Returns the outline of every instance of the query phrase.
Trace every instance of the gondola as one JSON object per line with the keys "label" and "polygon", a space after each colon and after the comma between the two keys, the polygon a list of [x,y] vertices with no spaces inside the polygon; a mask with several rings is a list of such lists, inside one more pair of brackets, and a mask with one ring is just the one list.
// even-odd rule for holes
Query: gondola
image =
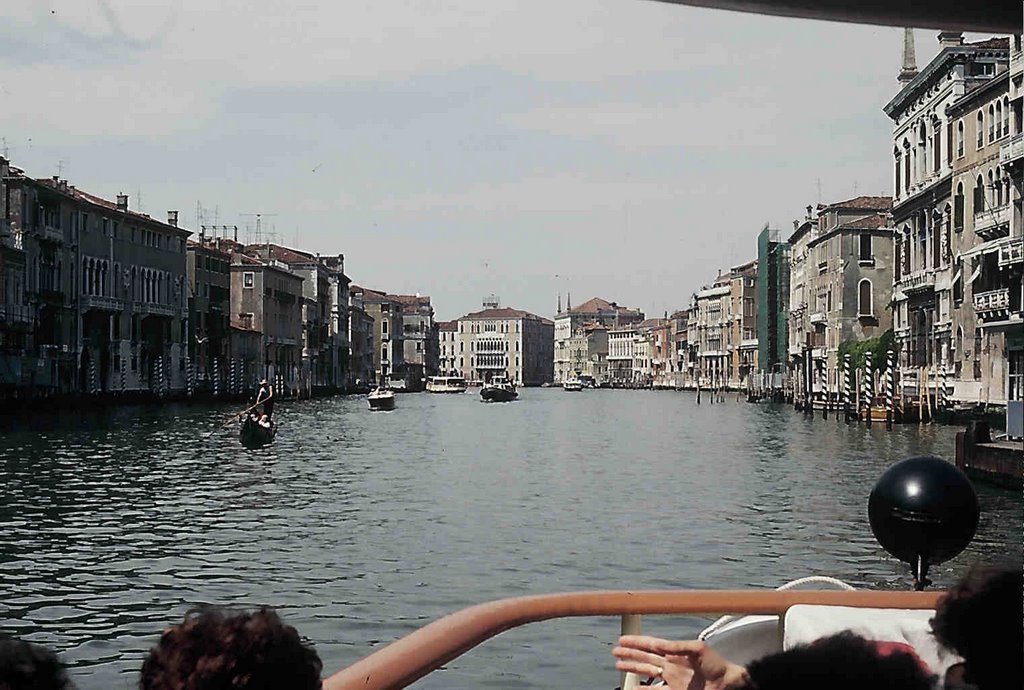
{"label": "gondola", "polygon": [[276,434],[276,425],[272,421],[269,428],[261,425],[251,416],[247,415],[242,422],[240,429],[240,440],[243,446],[250,447],[260,447],[272,442]]}

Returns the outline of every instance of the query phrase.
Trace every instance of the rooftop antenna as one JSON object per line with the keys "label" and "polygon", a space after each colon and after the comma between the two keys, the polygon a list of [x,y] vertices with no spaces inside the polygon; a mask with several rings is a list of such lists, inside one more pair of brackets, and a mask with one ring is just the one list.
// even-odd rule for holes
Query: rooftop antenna
{"label": "rooftop antenna", "polygon": [[256,212],[254,213],[239,214],[243,217],[248,218],[255,218],[255,236],[251,238],[248,226],[247,227],[247,244],[249,239],[252,239],[254,244],[262,244],[263,242],[262,222],[264,218],[276,217],[277,213],[270,213]]}
{"label": "rooftop antenna", "polygon": [[63,177],[63,169],[65,165],[65,161],[63,159],[59,159],[61,160],[58,160],[58,177]]}
{"label": "rooftop antenna", "polygon": [[822,200],[822,189],[821,180],[819,176],[817,179],[817,203],[821,204]]}
{"label": "rooftop antenna", "polygon": [[138,212],[142,214],[144,209],[143,204],[143,199],[141,189],[140,187],[137,187],[136,196],[136,202],[138,206]]}

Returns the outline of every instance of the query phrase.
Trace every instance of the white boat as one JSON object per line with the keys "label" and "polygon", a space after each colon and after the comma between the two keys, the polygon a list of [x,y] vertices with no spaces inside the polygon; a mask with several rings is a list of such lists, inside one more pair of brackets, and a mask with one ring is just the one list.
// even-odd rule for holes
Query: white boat
{"label": "white boat", "polygon": [[426,387],[427,392],[436,393],[462,393],[466,391],[468,387],[464,378],[456,376],[435,376],[428,379]]}
{"label": "white boat", "polygon": [[563,389],[568,392],[578,392],[583,390],[583,382],[579,379],[574,377],[564,380],[562,384]]}
{"label": "white boat", "polygon": [[[324,680],[323,690],[383,690],[407,686],[483,642],[511,628],[556,618],[587,616],[621,616],[621,631],[609,631],[608,642],[617,634],[639,634],[643,615],[727,615],[707,627],[698,637],[734,663],[745,665],[756,659],[847,630],[871,640],[909,645],[937,676],[961,659],[938,646],[928,624],[944,591],[882,591],[856,590],[835,578],[809,577],[788,584],[775,591],[726,590],[628,591],[580,592],[526,596],[482,603],[444,617],[384,647]],[[957,556],[972,539],[979,515],[977,497],[967,478],[954,465],[938,458],[913,458],[893,465],[879,480],[868,501],[869,520],[876,539],[890,554],[912,566],[916,590],[927,586],[928,567]],[[619,674],[621,690],[635,690],[642,680],[636,674]]]}
{"label": "white boat", "polygon": [[388,387],[382,385],[370,392],[367,398],[370,411],[387,411],[395,409],[395,392]]}

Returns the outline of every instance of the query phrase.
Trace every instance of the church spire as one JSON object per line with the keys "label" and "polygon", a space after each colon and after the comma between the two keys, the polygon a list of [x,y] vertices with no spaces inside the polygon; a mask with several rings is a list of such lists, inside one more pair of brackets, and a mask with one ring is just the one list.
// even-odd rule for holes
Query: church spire
{"label": "church spire", "polygon": [[566,308],[567,311],[571,311],[572,307],[571,306],[571,293],[567,291]]}
{"label": "church spire", "polygon": [[561,296],[558,292],[557,314],[561,314],[562,312],[561,300]]}
{"label": "church spire", "polygon": [[916,56],[914,42],[913,29],[909,28],[905,28],[904,33],[903,60],[902,68],[897,78],[898,82],[904,86],[914,79],[918,73],[916,62]]}

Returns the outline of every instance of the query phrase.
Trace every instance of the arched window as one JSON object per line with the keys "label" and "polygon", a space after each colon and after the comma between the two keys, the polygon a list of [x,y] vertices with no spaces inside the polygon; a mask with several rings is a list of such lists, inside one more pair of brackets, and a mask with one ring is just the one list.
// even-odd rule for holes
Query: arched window
{"label": "arched window", "polygon": [[940,171],[941,163],[941,142],[942,122],[934,118],[933,123],[932,150],[933,156],[933,172],[937,173]]}
{"label": "arched window", "polygon": [[984,146],[984,115],[983,110],[978,110],[976,126],[977,128],[976,135],[976,149],[979,150]]}
{"label": "arched window", "polygon": [[997,101],[995,108],[995,132],[996,138],[1000,138],[1004,135],[1003,128],[1003,106],[1002,101]]}
{"label": "arched window", "polygon": [[995,189],[996,187],[994,173],[993,169],[988,171],[988,186],[986,192],[986,206],[989,207],[997,206],[998,202]]}
{"label": "arched window", "polygon": [[900,198],[901,186],[900,182],[901,172],[901,155],[899,147],[894,147],[894,183],[895,195],[898,200]]}
{"label": "arched window", "polygon": [[984,178],[980,175],[978,175],[974,191],[973,204],[973,213],[976,214],[985,209],[985,185]]}
{"label": "arched window", "polygon": [[965,203],[963,182],[957,184],[957,190],[954,199],[954,231],[961,232],[964,225],[964,207]]}
{"label": "arched window", "polygon": [[957,122],[957,157],[963,157],[964,153],[964,124],[962,119]]}
{"label": "arched window", "polygon": [[862,279],[859,284],[858,289],[858,316],[873,316],[872,301],[872,286],[870,280],[866,279]]}
{"label": "arched window", "polygon": [[83,294],[88,294],[89,281],[88,264],[88,259],[83,257],[82,264],[82,285],[81,289]]}
{"label": "arched window", "polygon": [[911,169],[911,153],[909,143],[905,138],[903,142],[904,176],[904,192],[909,194]]}
{"label": "arched window", "polygon": [[1003,105],[1003,124],[1002,128],[1003,132],[1003,136],[1008,136],[1010,133],[1010,106],[1008,97],[1004,97],[1002,107]]}
{"label": "arched window", "polygon": [[954,347],[954,352],[957,354],[959,358],[963,358],[963,327],[958,325],[957,329],[953,347]]}
{"label": "arched window", "polygon": [[107,283],[108,265],[106,261],[103,261],[100,273],[99,295],[107,296]]}
{"label": "arched window", "polygon": [[995,138],[995,123],[996,119],[995,115],[994,106],[990,104],[988,111],[988,140],[990,144]]}

